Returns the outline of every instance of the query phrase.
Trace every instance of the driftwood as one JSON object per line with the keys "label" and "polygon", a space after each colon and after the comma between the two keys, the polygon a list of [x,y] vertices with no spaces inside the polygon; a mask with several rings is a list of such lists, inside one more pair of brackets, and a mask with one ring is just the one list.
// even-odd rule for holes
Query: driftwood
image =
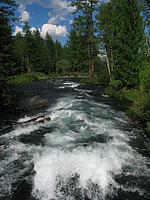
{"label": "driftwood", "polygon": [[23,125],[28,125],[29,123],[36,122],[34,124],[47,122],[52,120],[51,119],[50,117],[46,117],[43,115],[41,116],[35,117],[31,119],[24,122],[21,122],[18,124]]}

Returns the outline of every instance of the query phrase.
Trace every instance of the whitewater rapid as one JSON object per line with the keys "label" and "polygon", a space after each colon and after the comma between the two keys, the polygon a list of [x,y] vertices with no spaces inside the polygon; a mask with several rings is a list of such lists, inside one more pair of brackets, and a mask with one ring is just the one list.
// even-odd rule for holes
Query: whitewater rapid
{"label": "whitewater rapid", "polygon": [[[0,136],[0,150],[1,154],[0,171],[0,199],[6,198],[11,199],[12,193],[17,190],[17,183],[24,180],[32,185],[31,194],[31,199],[44,200],[76,200],[85,199],[89,200],[110,199],[143,199],[150,199],[150,188],[144,185],[143,179],[147,185],[150,183],[150,162],[149,158],[141,154],[136,147],[132,146],[132,141],[135,141],[141,131],[132,126],[131,122],[124,113],[114,108],[104,100],[108,98],[106,94],[98,94],[102,97],[103,101],[96,100],[92,89],[87,88],[82,84],[63,80],[53,83],[55,91],[61,91],[62,95],[54,101],[48,109],[44,111],[45,116],[51,117],[51,122],[47,122],[43,124],[28,123],[25,127],[17,126],[12,131]],[[19,123],[27,121],[42,114],[43,116],[43,111],[35,115],[22,117],[18,119]],[[127,198],[124,194],[128,194]],[[24,197],[20,196],[20,200]]]}

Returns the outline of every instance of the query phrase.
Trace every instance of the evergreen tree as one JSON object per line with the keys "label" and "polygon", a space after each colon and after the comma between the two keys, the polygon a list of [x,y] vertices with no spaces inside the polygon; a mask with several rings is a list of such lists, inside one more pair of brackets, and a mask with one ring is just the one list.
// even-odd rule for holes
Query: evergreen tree
{"label": "evergreen tree", "polygon": [[0,73],[1,71],[0,76],[2,77],[6,77],[11,71],[11,67],[12,67],[14,63],[13,64],[12,51],[12,44],[11,27],[11,21],[13,21],[15,20],[14,16],[14,12],[16,5],[14,1],[12,0],[1,0],[0,5]]}
{"label": "evergreen tree", "polygon": [[80,72],[82,70],[87,71],[88,67],[88,56],[87,58],[88,53],[88,49],[86,43],[86,36],[80,32],[75,30],[75,28],[72,28],[72,30],[70,32],[67,43],[67,46],[69,50],[68,54],[69,56],[70,63],[72,63],[72,70],[78,72],[76,71]]}
{"label": "evergreen tree", "polygon": [[17,72],[22,73],[20,72],[25,72],[26,69],[25,68],[25,43],[24,38],[21,33],[17,33],[17,34],[14,38],[14,46],[13,50],[15,61],[15,70],[13,74],[15,74]]}
{"label": "evergreen tree", "polygon": [[26,72],[31,72],[33,67],[33,50],[34,40],[33,35],[30,30],[30,27],[27,21],[24,24],[23,30],[24,34],[25,50],[24,54],[25,58],[25,64]]}
{"label": "evergreen tree", "polygon": [[32,58],[33,58],[32,60],[32,64],[34,71],[46,72],[47,74],[46,59],[46,46],[44,41],[41,36],[39,29],[35,29],[37,30],[32,34],[33,36],[33,42],[32,42],[33,44],[32,49],[33,53]]}
{"label": "evergreen tree", "polygon": [[76,25],[80,25],[78,26],[82,27],[82,31],[85,32],[87,44],[88,53],[89,67],[89,74],[91,77],[94,76],[94,45],[95,41],[94,34],[95,31],[94,26],[94,19],[93,14],[96,9],[97,3],[98,5],[98,0],[85,0],[81,1],[79,0],[75,0],[71,5],[75,7],[76,9],[75,13],[79,13],[76,18]]}
{"label": "evergreen tree", "polygon": [[138,0],[111,0],[108,4],[104,4],[100,9],[98,19],[101,38],[106,48],[107,52],[111,65],[111,71],[113,74],[115,80],[119,80],[121,87],[125,86],[129,88],[137,86],[139,83],[139,68],[142,67],[143,62],[144,58],[144,49],[145,41],[144,30],[144,26],[143,19],[141,15],[141,9],[139,5]]}
{"label": "evergreen tree", "polygon": [[46,36],[46,42],[47,56],[47,67],[49,73],[51,71],[56,72],[55,63],[55,45],[53,41],[51,36],[47,33]]}
{"label": "evergreen tree", "polygon": [[[57,40],[55,42],[55,63],[54,61],[56,67],[56,63],[62,59],[63,49],[60,42]],[[56,72],[56,69],[55,70]]]}

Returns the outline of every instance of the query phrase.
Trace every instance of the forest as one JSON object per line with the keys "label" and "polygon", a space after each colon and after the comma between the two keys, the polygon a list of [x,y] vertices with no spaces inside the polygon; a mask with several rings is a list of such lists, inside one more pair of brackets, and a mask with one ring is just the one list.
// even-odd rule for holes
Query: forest
{"label": "forest", "polygon": [[14,16],[14,12],[17,6],[14,0],[1,0],[0,15],[0,100],[2,108],[6,107],[11,104],[14,97],[14,92],[12,92],[12,84],[33,80],[40,78],[72,76],[75,77],[86,76],[85,82],[89,83],[98,84],[107,86],[105,91],[108,95],[116,97],[120,99],[125,99],[131,102],[128,111],[129,115],[136,121],[142,121],[147,131],[150,131],[150,0],[111,0],[107,3],[96,0],[82,1],[77,0],[73,1],[70,6],[75,7],[73,14],[73,20],[66,44],[63,47],[58,40],[54,41],[51,36],[47,33],[46,37],[43,39],[38,28],[34,31],[31,30],[28,21],[24,22],[23,29],[23,33],[18,33],[14,36],[12,32],[13,23],[17,20]]}

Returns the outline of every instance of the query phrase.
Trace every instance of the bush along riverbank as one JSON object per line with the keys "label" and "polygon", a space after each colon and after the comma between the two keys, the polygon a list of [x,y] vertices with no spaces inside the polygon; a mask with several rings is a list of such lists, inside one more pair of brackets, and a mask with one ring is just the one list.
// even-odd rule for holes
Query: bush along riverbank
{"label": "bush along riverbank", "polygon": [[32,81],[36,81],[44,79],[47,79],[48,77],[49,76],[45,74],[40,72],[31,72],[29,73],[24,73],[17,75],[9,77],[8,82],[8,84],[17,84],[24,83],[28,83]]}
{"label": "bush along riverbank", "polygon": [[149,139],[147,140],[149,140],[146,144],[150,154],[150,90],[144,84],[140,84],[139,88],[135,89],[129,89],[125,88],[119,89],[119,81],[112,81],[106,89],[105,91],[108,96],[114,97],[120,100],[125,100],[129,102],[129,105],[127,109],[126,113],[131,119],[137,123],[138,123],[142,124],[143,128],[144,128]]}

